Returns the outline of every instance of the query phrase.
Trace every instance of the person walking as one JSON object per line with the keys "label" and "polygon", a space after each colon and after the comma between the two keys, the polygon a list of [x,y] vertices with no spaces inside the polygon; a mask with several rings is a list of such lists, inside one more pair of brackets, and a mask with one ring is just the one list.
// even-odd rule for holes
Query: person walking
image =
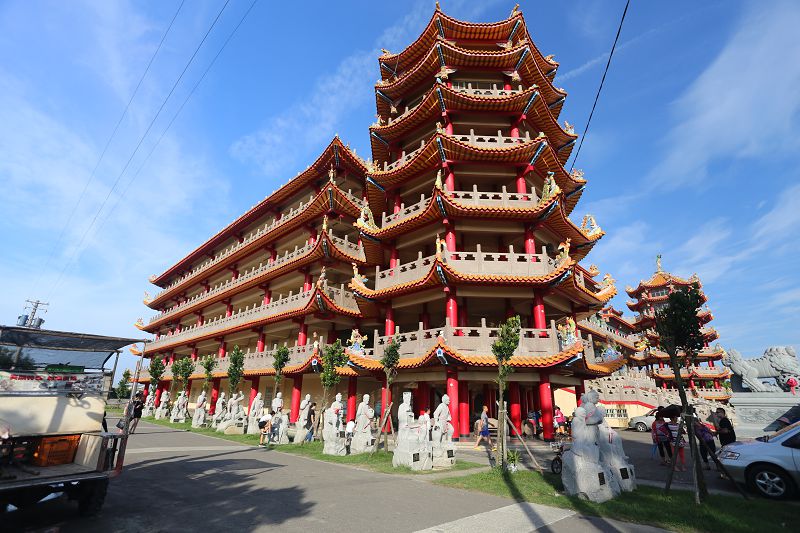
{"label": "person walking", "polygon": [[316,402],[312,402],[309,408],[308,413],[306,421],[304,428],[308,431],[304,440],[307,442],[313,442],[313,433],[316,422]]}
{"label": "person walking", "polygon": [[474,449],[478,449],[479,445],[482,440],[486,440],[486,442],[490,448],[495,449],[493,446],[489,431],[489,427],[488,406],[484,405],[480,417],[480,429],[478,433],[474,447]]}
{"label": "person walking", "polygon": [[736,434],[730,419],[727,417],[726,412],[723,408],[716,408],[717,423],[716,425],[721,447],[736,441]]}
{"label": "person walking", "polygon": [[686,442],[683,436],[686,434],[685,429],[681,429],[680,436],[678,430],[679,430],[678,415],[673,415],[667,425],[670,431],[671,439],[671,443],[673,447],[672,452],[672,457],[673,461],[680,461],[680,466],[676,466],[676,470],[683,472],[686,471],[685,454],[685,450]]}
{"label": "person walking", "polygon": [[130,421],[129,434],[134,434],[137,427],[140,419],[142,417],[144,405],[142,394],[141,392],[137,392],[131,405],[132,417]]}
{"label": "person walking", "polygon": [[562,411],[561,411],[560,407],[556,406],[554,412],[554,422],[556,430],[558,434],[564,434],[566,430],[566,417]]}
{"label": "person walking", "polygon": [[667,424],[664,418],[663,411],[659,408],[655,414],[655,420],[651,426],[652,441],[656,445],[660,456],[662,465],[667,465],[671,464],[672,456],[672,452],[670,442],[671,433]]}

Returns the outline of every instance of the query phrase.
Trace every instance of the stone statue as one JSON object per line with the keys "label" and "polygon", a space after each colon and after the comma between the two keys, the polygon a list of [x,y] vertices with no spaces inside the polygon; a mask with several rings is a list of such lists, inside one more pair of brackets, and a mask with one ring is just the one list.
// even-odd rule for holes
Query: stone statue
{"label": "stone statue", "polygon": [[415,421],[411,403],[412,397],[411,392],[404,392],[402,402],[398,408],[398,432],[396,445],[393,454],[393,467],[407,466],[415,470],[428,470],[433,468],[433,459],[431,445],[428,432],[428,420]]}
{"label": "stone statue", "polygon": [[358,406],[355,417],[355,426],[353,435],[350,446],[351,454],[358,454],[372,451],[375,443],[372,432],[372,421],[375,416],[375,410],[369,405],[370,395],[366,394],[362,396],[362,401]]}
{"label": "stone statue", "polygon": [[276,411],[271,420],[272,436],[272,442],[279,445],[285,444],[289,444],[288,432],[289,416],[281,410],[282,411]]}
{"label": "stone statue", "polygon": [[574,495],[595,502],[604,502],[617,496],[623,491],[631,491],[635,489],[635,471],[624,452],[619,435],[609,427],[605,419],[605,408],[599,404],[599,393],[590,388],[581,398],[581,404],[574,412],[572,423],[573,444],[563,455],[562,481],[567,494]]}
{"label": "stone statue", "polygon": [[170,416],[170,422],[177,423],[181,423],[185,422],[188,415],[188,397],[185,391],[181,391],[175,401]]}
{"label": "stone statue", "polygon": [[244,397],[244,393],[233,393],[227,404],[227,412],[224,418],[217,426],[217,431],[227,434],[243,434],[245,430],[245,426],[246,414],[241,404]]}
{"label": "stone statue", "polygon": [[204,389],[200,394],[197,400],[195,409],[192,420],[192,427],[197,428],[201,427],[205,423],[206,413],[206,393]]}
{"label": "stone statue", "polygon": [[565,323],[557,326],[558,334],[562,342],[564,347],[570,346],[576,343],[578,340],[576,333],[576,324],[573,318],[571,316],[566,319]]}
{"label": "stone statue", "polygon": [[323,441],[324,439],[323,453],[329,455],[345,456],[347,452],[346,449],[345,426],[342,420],[342,405],[341,401],[342,395],[337,393],[334,401],[329,408],[325,410],[323,420]]}
{"label": "stone statue", "polygon": [[359,333],[359,328],[353,328],[350,338],[347,342],[350,347],[351,351],[358,352],[363,352],[364,349],[363,346],[368,337]]}
{"label": "stone statue", "polygon": [[295,426],[296,429],[293,442],[295,443],[299,443],[303,442],[307,435],[308,431],[305,427],[311,404],[311,394],[306,394],[305,398],[301,401],[299,414]]}
{"label": "stone statue", "polygon": [[274,398],[271,403],[271,409],[276,413],[282,412],[283,404],[282,393],[278,392]]}
{"label": "stone statue", "polygon": [[[775,346],[767,349],[761,357],[750,359],[744,359],[738,351],[734,349],[727,350],[726,355],[722,358],[722,363],[729,368],[733,374],[731,381],[734,392],[742,392],[746,390],[753,392],[779,392],[780,390],[789,391],[790,387],[788,382],[791,377],[800,382],[800,367],[795,350],[792,346]],[[775,379],[776,384],[766,383],[760,380],[770,378]]]}
{"label": "stone statue", "polygon": [[214,414],[212,421],[211,428],[217,428],[220,422],[225,418],[227,414],[225,392],[222,392],[219,397],[215,405],[215,409]]}
{"label": "stone statue", "polygon": [[258,420],[262,415],[264,404],[260,391],[253,400],[249,410],[247,430],[247,434],[258,434],[260,431],[258,427]]}
{"label": "stone statue", "polygon": [[150,390],[145,402],[145,405],[143,411],[143,417],[153,416],[155,409],[155,392],[152,390]]}
{"label": "stone statue", "polygon": [[451,468],[455,463],[455,448],[452,441],[454,429],[450,422],[451,416],[449,408],[450,398],[446,393],[442,398],[441,402],[434,412],[433,419],[433,427],[431,433],[431,443],[433,468]]}
{"label": "stone statue", "polygon": [[169,390],[164,390],[161,395],[158,407],[155,412],[155,419],[162,419],[166,418],[169,412],[170,395]]}

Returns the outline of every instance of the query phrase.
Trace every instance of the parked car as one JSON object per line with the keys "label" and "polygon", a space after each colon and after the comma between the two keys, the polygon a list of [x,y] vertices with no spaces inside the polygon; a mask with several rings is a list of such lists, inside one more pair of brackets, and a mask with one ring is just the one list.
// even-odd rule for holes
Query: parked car
{"label": "parked car", "polygon": [[655,420],[655,415],[656,409],[654,408],[648,412],[644,415],[634,417],[629,420],[628,425],[628,429],[634,429],[639,432],[645,432],[650,431],[652,425]]}
{"label": "parked car", "polygon": [[724,446],[719,453],[719,458],[735,481],[748,487],[763,496],[772,499],[785,499],[795,494],[800,484],[800,422],[797,422],[769,436],[760,437],[752,441],[737,442]]}

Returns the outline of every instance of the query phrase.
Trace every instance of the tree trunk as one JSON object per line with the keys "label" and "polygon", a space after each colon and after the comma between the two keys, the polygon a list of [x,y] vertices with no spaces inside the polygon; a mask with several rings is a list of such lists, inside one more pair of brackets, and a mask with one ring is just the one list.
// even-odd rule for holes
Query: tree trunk
{"label": "tree trunk", "polygon": [[320,428],[324,421],[324,414],[327,409],[326,405],[327,406],[329,394],[329,389],[323,387],[323,392],[322,407],[317,414],[317,418],[314,431],[319,438],[320,442],[324,442],[324,438],[322,432]]}
{"label": "tree trunk", "polygon": [[505,471],[507,467],[506,438],[505,440],[506,430],[505,426],[506,422],[506,418],[504,396],[505,383],[504,379],[500,378],[498,380],[498,437],[498,448],[500,459],[501,470]]}

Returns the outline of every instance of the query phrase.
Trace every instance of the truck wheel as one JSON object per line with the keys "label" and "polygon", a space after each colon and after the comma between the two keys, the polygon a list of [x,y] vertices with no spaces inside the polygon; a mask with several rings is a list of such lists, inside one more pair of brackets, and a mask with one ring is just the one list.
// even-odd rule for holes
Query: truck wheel
{"label": "truck wheel", "polygon": [[80,516],[94,516],[101,510],[107,493],[108,483],[107,479],[98,480],[84,483],[81,486],[81,492],[78,503],[79,509]]}

